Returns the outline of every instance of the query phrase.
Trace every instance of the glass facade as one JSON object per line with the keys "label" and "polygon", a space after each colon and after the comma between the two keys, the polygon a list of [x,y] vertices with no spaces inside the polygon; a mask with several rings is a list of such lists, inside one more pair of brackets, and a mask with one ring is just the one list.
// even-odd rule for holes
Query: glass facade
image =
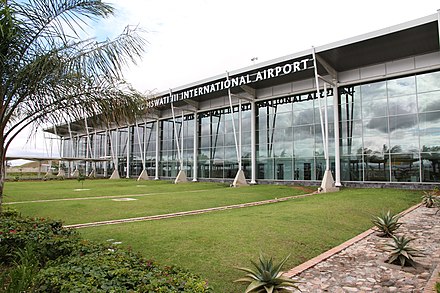
{"label": "glass facade", "polygon": [[[197,145],[197,178],[233,179],[238,171],[240,157],[246,178],[251,178],[252,160],[251,129],[253,110],[255,115],[256,179],[273,180],[321,180],[325,170],[325,164],[321,122],[327,106],[330,168],[334,174],[335,158],[333,89],[329,89],[326,96],[322,90],[318,98],[316,92],[279,97],[256,102],[253,109],[248,101],[242,105],[214,109],[168,119],[99,132],[91,133],[88,140],[86,135],[63,139],[63,157],[117,157],[118,167],[121,176],[137,177],[143,169],[144,162],[149,175],[170,178],[177,176],[181,163],[188,177],[194,176],[194,145]],[[410,182],[440,182],[440,72],[430,72],[362,84],[338,87],[339,134],[341,181]],[[65,169],[96,170],[98,175],[109,176],[115,167],[113,160],[108,162],[77,162],[65,163]],[[160,156],[156,167],[156,154]],[[236,149],[236,143],[241,145],[241,149]]]}
{"label": "glass facade", "polygon": [[319,110],[324,118],[325,114],[325,107],[327,107],[329,130],[329,153],[334,155],[334,139],[333,90],[328,90],[326,102],[323,91],[318,101],[316,93],[310,93],[301,95],[289,96],[257,103],[258,112],[257,117],[257,179],[284,180],[321,180],[325,171],[325,164],[323,143]]}
{"label": "glass facade", "polygon": [[340,118],[341,174],[341,181],[375,181],[406,182],[439,182],[440,134],[440,72],[433,72],[348,87],[340,88],[339,104]]}
{"label": "glass facade", "polygon": [[[236,145],[241,141],[241,154],[242,168],[246,177],[250,177],[251,161],[250,163],[251,151],[251,108],[250,104],[243,104],[240,111],[239,106],[234,106],[231,114],[231,108],[226,108],[218,109],[201,113],[198,116],[199,121],[198,142],[199,147],[198,154],[198,174],[200,178],[234,178],[238,170],[239,165]],[[241,138],[240,135],[240,128],[241,130]]]}

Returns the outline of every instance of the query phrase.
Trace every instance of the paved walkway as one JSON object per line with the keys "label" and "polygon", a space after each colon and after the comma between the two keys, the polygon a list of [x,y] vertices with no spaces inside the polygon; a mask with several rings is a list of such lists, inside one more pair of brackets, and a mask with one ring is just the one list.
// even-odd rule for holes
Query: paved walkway
{"label": "paved walkway", "polygon": [[94,222],[88,223],[68,225],[63,226],[66,228],[80,228],[93,227],[105,225],[109,225],[125,223],[132,222],[145,221],[158,220],[177,217],[199,214],[207,213],[209,212],[226,210],[256,206],[274,203],[285,201],[293,199],[307,197],[316,193],[309,193],[311,194],[306,194],[286,197],[254,202],[239,204],[211,208],[189,211],[179,212],[167,214],[149,216],[132,218],[114,220]]}
{"label": "paved walkway", "polygon": [[403,235],[414,239],[411,246],[420,250],[424,253],[424,257],[417,257],[418,266],[414,268],[403,268],[385,262],[389,254],[382,249],[386,244],[392,241],[388,238],[378,237],[375,232],[371,229],[311,260],[287,272],[286,275],[301,282],[299,287],[302,292],[330,292],[334,293],[357,292],[361,293],[370,292],[396,292],[403,293],[407,292],[422,293],[435,292],[433,289],[437,280],[440,268],[440,213],[435,215],[436,209],[430,209],[417,205],[406,212],[401,219],[402,225],[399,229],[397,235]]}

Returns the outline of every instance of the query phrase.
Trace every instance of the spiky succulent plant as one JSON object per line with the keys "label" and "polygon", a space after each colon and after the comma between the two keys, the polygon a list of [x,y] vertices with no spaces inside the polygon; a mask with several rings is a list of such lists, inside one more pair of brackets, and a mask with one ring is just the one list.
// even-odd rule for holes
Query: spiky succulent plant
{"label": "spiky succulent plant", "polygon": [[398,222],[400,218],[400,215],[391,213],[388,209],[388,213],[383,213],[378,216],[373,217],[372,222],[380,233],[380,236],[387,237],[392,237],[393,233],[403,224]]}
{"label": "spiky succulent plant", "polygon": [[298,289],[296,284],[299,282],[283,276],[281,269],[287,260],[289,255],[278,264],[274,264],[272,257],[268,259],[261,254],[260,255],[258,263],[251,261],[255,268],[256,269],[245,268],[239,267],[238,269],[247,273],[244,277],[236,280],[233,282],[240,282],[249,284],[244,293],[273,293],[292,292],[288,289]]}
{"label": "spiky succulent plant", "polygon": [[424,192],[423,196],[422,197],[422,204],[427,207],[430,208],[435,207],[438,203],[440,201],[439,196],[438,196],[433,192]]}
{"label": "spiky succulent plant", "polygon": [[386,244],[388,252],[390,250],[390,255],[387,261],[389,263],[395,264],[399,264],[403,267],[408,264],[414,267],[416,264],[413,258],[422,255],[420,251],[408,245],[413,240],[402,236],[393,236],[393,242],[389,244]]}

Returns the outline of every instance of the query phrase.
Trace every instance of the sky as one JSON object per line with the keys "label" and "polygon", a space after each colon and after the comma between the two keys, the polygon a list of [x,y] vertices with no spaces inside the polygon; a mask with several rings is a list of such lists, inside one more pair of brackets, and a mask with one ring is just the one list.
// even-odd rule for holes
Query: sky
{"label": "sky", "polygon": [[[96,23],[91,23],[88,37],[113,38],[122,32],[126,25],[139,26],[145,30],[144,36],[148,43],[142,61],[125,69],[125,78],[142,92],[160,92],[248,66],[298,52],[377,30],[436,13],[440,6],[438,0],[411,1],[381,0],[360,1],[346,0],[325,1],[277,0],[268,1],[234,0],[215,1],[211,0],[106,0],[114,5],[116,12],[115,16]],[[7,154],[11,156],[43,156],[58,155],[58,145],[52,140],[44,140],[42,132],[32,133],[25,131],[13,143]],[[14,165],[22,162],[17,160]]]}

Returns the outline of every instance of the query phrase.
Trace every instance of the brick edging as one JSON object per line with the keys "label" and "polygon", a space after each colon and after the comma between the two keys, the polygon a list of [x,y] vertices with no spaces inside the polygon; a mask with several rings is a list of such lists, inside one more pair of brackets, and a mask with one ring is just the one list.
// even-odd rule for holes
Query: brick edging
{"label": "brick edging", "polygon": [[184,216],[202,214],[215,211],[221,211],[240,208],[263,205],[268,204],[281,202],[289,200],[307,197],[318,193],[314,192],[312,193],[289,196],[285,197],[266,200],[255,202],[251,202],[239,204],[209,208],[189,211],[179,212],[167,214],[147,216],[134,218],[130,218],[114,220],[101,221],[88,223],[67,225],[62,226],[65,228],[74,229],[107,225],[126,223],[132,222],[147,221],[164,219]]}
{"label": "brick edging", "polygon": [[[284,276],[291,278],[313,267],[319,263],[327,259],[363,239],[375,232],[374,228],[370,228],[362,233],[333,248],[305,262],[299,265],[284,273]],[[400,213],[401,216],[405,215],[409,213],[422,205],[421,203],[413,206]]]}

